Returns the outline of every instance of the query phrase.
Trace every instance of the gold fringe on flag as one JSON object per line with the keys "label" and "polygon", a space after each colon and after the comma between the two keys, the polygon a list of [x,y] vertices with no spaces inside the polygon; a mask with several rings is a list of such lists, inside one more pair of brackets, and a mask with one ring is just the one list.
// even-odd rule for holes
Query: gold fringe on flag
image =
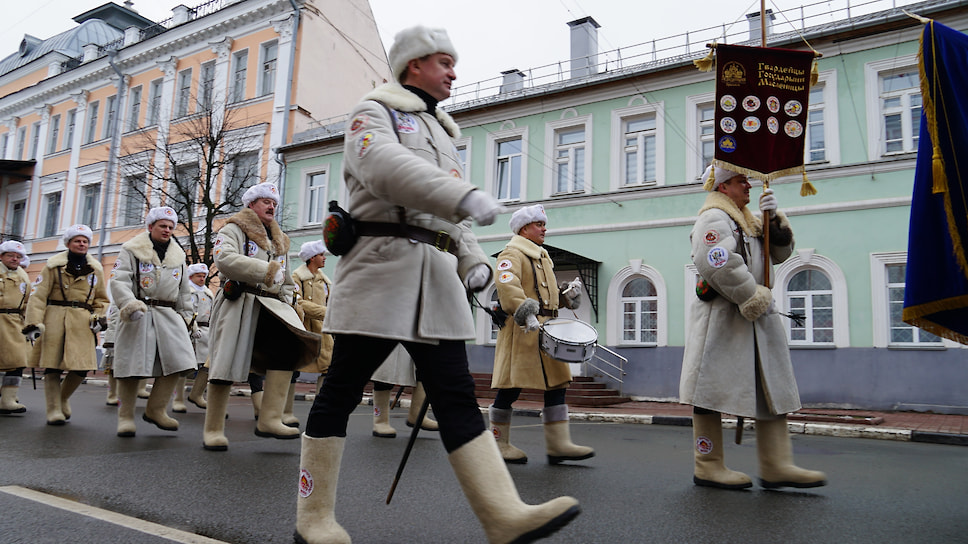
{"label": "gold fringe on flag", "polygon": [[813,87],[818,83],[819,79],[819,66],[818,61],[815,59],[813,60],[810,76],[810,86]]}
{"label": "gold fringe on flag", "polygon": [[817,194],[817,190],[808,179],[805,169],[802,175],[802,182],[800,191],[800,195],[803,197],[809,196]]}

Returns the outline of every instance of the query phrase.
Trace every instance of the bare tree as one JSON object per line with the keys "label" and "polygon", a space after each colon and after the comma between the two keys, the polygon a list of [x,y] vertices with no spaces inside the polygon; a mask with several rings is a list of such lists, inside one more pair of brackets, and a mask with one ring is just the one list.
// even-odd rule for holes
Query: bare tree
{"label": "bare tree", "polygon": [[[120,157],[122,177],[120,192],[121,204],[121,221],[134,225],[143,218],[145,209],[154,206],[170,206],[177,212],[178,224],[188,235],[182,237],[190,262],[212,264],[215,233],[224,219],[241,209],[243,192],[250,186],[260,181],[260,166],[259,157],[268,123],[238,118],[240,110],[214,106],[207,108],[200,104],[196,113],[172,119],[166,134],[154,130],[141,132],[126,138]],[[201,102],[212,103],[210,98]]]}

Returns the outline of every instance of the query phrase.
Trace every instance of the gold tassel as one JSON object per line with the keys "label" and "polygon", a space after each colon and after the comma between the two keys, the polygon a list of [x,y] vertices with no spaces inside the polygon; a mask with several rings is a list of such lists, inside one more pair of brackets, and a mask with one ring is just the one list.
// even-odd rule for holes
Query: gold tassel
{"label": "gold tassel", "polygon": [[714,58],[715,42],[713,46],[709,47],[709,52],[705,57],[701,59],[697,59],[693,61],[694,65],[702,72],[708,72],[712,71],[713,67]]}
{"label": "gold tassel", "polygon": [[819,79],[819,67],[818,60],[814,59],[811,70],[810,75],[810,87],[814,86],[818,83]]}
{"label": "gold tassel", "polygon": [[939,146],[934,146],[932,158],[932,168],[933,184],[932,191],[936,194],[945,192],[945,176],[943,160]]}
{"label": "gold tassel", "polygon": [[713,191],[714,187],[715,179],[715,167],[710,168],[710,173],[706,180],[704,181],[703,188],[705,191],[709,192]]}
{"label": "gold tassel", "polygon": [[808,179],[805,170],[802,175],[802,183],[801,187],[800,194],[803,197],[809,196],[817,194],[817,190]]}

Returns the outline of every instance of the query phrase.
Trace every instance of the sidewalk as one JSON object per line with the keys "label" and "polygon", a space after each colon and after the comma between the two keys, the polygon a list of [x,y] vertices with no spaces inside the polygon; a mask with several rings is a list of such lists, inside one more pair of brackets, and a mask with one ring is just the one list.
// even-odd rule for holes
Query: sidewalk
{"label": "sidewalk", "polygon": [[[801,434],[920,442],[968,446],[968,415],[952,415],[918,412],[894,412],[806,408],[788,416],[790,432]],[[671,402],[635,401],[612,405],[591,407],[569,406],[572,421],[636,424],[691,426],[692,407]],[[516,401],[513,415],[539,417],[542,406],[540,402]],[[296,382],[296,400],[310,402],[315,399],[315,383]],[[106,386],[106,377],[99,372],[88,377],[87,383]],[[235,384],[232,394],[248,396],[250,392],[247,384]],[[735,429],[737,418],[724,415],[724,429]],[[410,407],[409,387],[399,403],[403,407]],[[491,399],[479,399],[482,413],[486,412]],[[753,420],[745,419],[744,430],[753,431]],[[362,404],[372,404],[369,395],[363,397]]]}

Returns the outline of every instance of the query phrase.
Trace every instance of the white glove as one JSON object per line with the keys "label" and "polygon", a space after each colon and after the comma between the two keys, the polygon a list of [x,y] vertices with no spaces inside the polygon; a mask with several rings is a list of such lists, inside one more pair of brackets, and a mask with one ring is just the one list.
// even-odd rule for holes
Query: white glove
{"label": "white glove", "polygon": [[38,339],[41,335],[41,331],[39,327],[34,326],[32,327],[26,327],[23,333],[26,339],[32,343]]}
{"label": "white glove", "polygon": [[143,318],[144,314],[144,311],[138,310],[136,310],[130,314],[129,321],[134,322],[138,321]]}
{"label": "white glove", "polygon": [[569,298],[572,299],[577,298],[581,293],[582,284],[580,278],[576,277],[573,281],[568,283],[567,287],[563,293]]}
{"label": "white glove", "polygon": [[464,280],[464,286],[469,291],[476,292],[482,290],[487,284],[491,275],[491,270],[489,265],[482,263],[480,263],[469,270]]}
{"label": "white glove", "polygon": [[279,285],[283,283],[284,281],[284,273],[283,269],[280,268],[276,273],[273,278],[273,285]]}
{"label": "white glove", "polygon": [[105,329],[106,321],[102,322],[103,317],[102,319],[93,319],[90,326],[91,330],[95,333],[99,332],[104,329]]}
{"label": "white glove", "polygon": [[766,188],[763,192],[759,199],[759,208],[764,214],[768,213],[770,217],[774,216],[778,205],[772,189]]}
{"label": "white glove", "polygon": [[202,333],[200,329],[196,328],[195,329],[191,331],[191,338],[195,340],[197,340],[201,338],[202,337]]}
{"label": "white glove", "polygon": [[505,209],[498,201],[484,191],[478,190],[473,190],[463,198],[458,207],[458,212],[463,215],[469,215],[481,226],[493,224],[498,214],[504,213]]}
{"label": "white glove", "polygon": [[535,315],[529,315],[526,319],[526,324],[520,328],[525,332],[532,332],[538,330],[540,327],[540,323]]}

